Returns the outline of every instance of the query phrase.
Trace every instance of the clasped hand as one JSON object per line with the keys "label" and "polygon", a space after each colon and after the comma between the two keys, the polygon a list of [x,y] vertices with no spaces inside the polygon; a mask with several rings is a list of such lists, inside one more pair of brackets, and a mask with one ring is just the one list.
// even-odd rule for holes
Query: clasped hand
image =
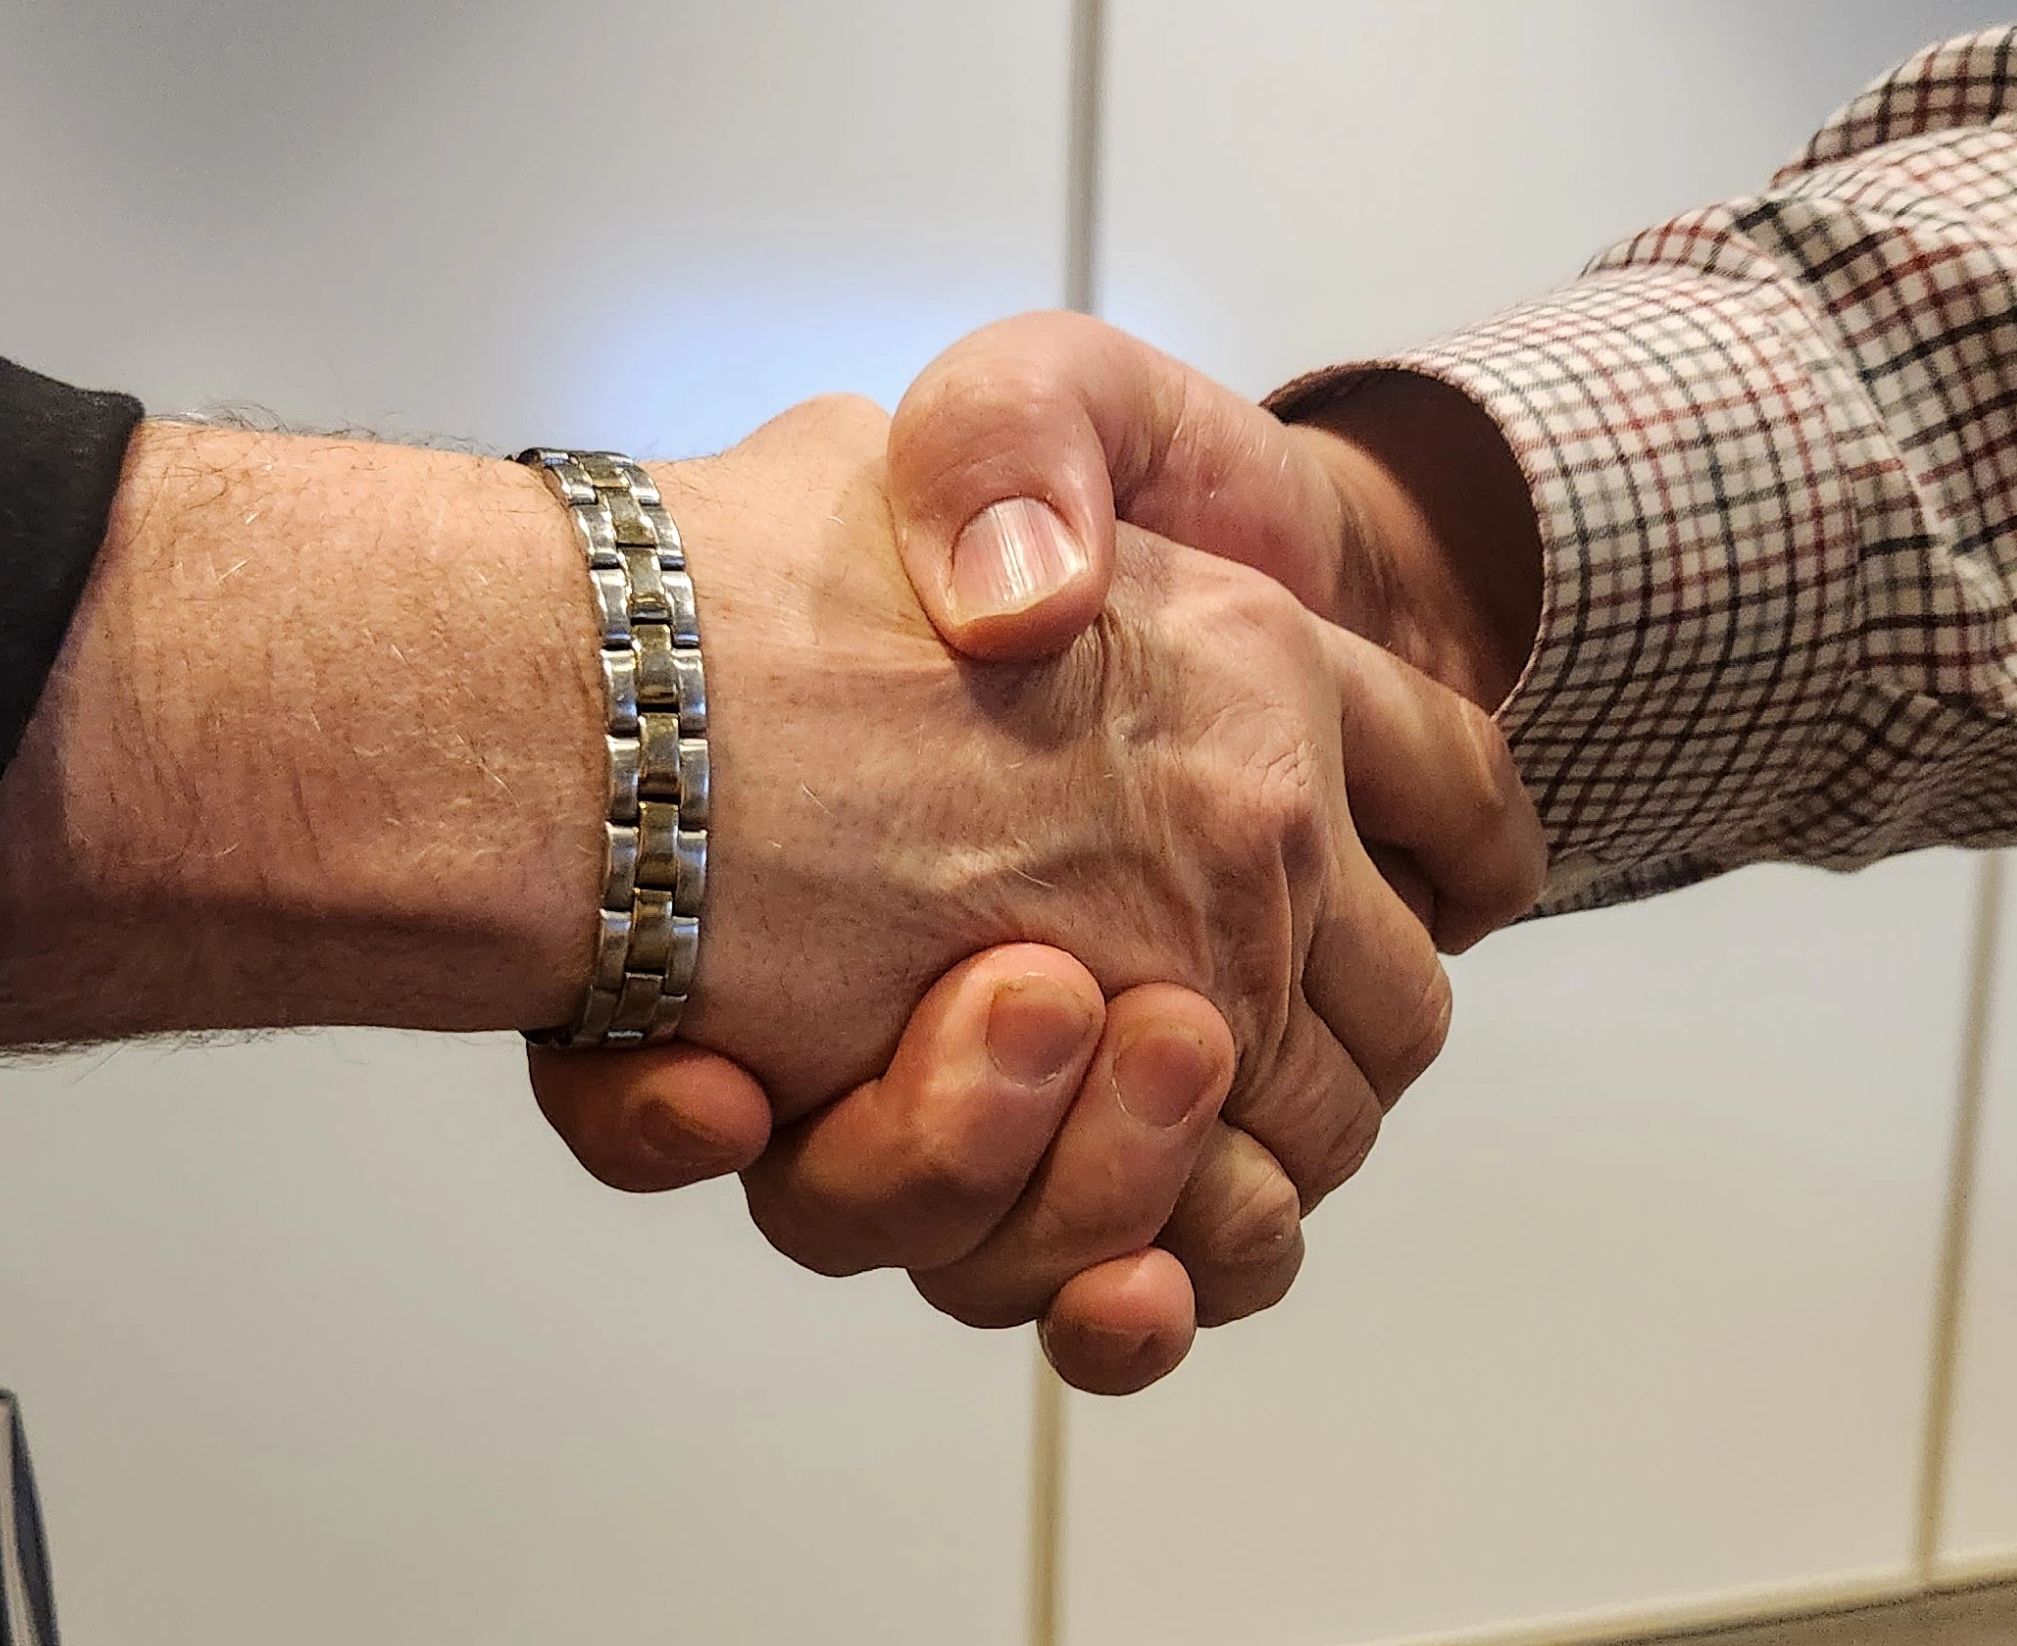
{"label": "clasped hand", "polygon": [[661,1189],[740,1169],[755,1221],[783,1252],[825,1274],[901,1266],[933,1305],[974,1326],[1042,1322],[1047,1352],[1069,1381],[1105,1393],[1142,1387],[1181,1360],[1195,1329],[1263,1309],[1284,1294],[1301,1260],[1300,1219],[1365,1160],[1385,1112],[1442,1047],[1451,1001],[1436,945],[1459,949],[1532,906],[1544,863],[1538,825],[1488,714],[1379,646],[1397,584],[1318,431],[1295,429],[1120,334],[1072,316],[1032,316],[979,333],[933,364],[890,421],[865,401],[818,400],[787,413],[726,454],[657,473],[694,554],[710,668],[717,778],[706,938],[682,1047],[588,1057],[534,1050],[533,1081],[544,1111],[592,1173],[623,1189]]}

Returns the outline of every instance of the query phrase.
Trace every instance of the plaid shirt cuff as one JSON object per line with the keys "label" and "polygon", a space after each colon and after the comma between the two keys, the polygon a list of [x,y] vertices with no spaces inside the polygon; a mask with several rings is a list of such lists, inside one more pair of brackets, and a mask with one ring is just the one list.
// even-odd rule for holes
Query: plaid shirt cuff
{"label": "plaid shirt cuff", "polygon": [[1796,799],[1822,782],[1813,733],[1837,712],[1858,626],[1857,521],[1826,399],[1808,367],[1822,343],[1760,308],[1756,288],[1673,267],[1607,271],[1458,335],[1382,363],[1448,382],[1492,415],[1528,480],[1545,556],[1543,605],[1534,653],[1499,716],[1550,834],[1554,865],[1544,910],[1555,911],[1651,894],[1782,852]]}
{"label": "plaid shirt cuff", "polygon": [[1277,397],[1290,415],[1385,371],[1410,370],[1456,387],[1492,416],[1529,482],[1546,562],[1537,644],[1499,717],[1549,833],[1553,865],[1543,913],[1650,895],[1773,854],[1790,800],[1813,783],[1811,734],[1838,700],[1857,618],[1856,523],[1826,404],[1781,316],[1762,317],[1754,287],[1726,284],[1689,269],[1609,270],[1429,346],[1293,385]]}

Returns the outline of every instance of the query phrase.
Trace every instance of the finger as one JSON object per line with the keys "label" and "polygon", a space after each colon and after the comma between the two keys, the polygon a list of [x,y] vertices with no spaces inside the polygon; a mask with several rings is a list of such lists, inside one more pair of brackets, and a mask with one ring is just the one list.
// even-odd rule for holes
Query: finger
{"label": "finger", "polygon": [[1222,1123],[1214,1128],[1158,1242],[1176,1258],[1190,1277],[1200,1326],[1218,1326],[1269,1308],[1287,1294],[1303,1261],[1302,1202],[1297,1187],[1266,1147],[1238,1127]]}
{"label": "finger", "polygon": [[750,1210],[761,1231],[787,1256],[824,1274],[845,1274],[879,1266],[934,1266],[954,1261],[974,1248],[1012,1207],[1049,1147],[1099,1041],[1106,1010],[1097,983],[1079,962],[1056,950],[1021,943],[988,951],[961,964],[934,986],[913,1015],[886,1074],[779,1133],[771,1148],[743,1174]]}
{"label": "finger", "polygon": [[1327,624],[1317,623],[1340,693],[1343,752],[1353,815],[1363,837],[1405,849],[1419,865],[1435,896],[1435,938],[1455,952],[1532,909],[1547,871],[1542,827],[1500,730],[1485,711],[1368,641]]}
{"label": "finger", "polygon": [[1083,315],[1041,312],[998,322],[962,340],[925,369],[899,405],[889,434],[889,488],[900,547],[918,597],[942,636],[957,649],[983,658],[1032,658],[1060,650],[1098,614],[1112,578],[1115,523],[1120,519],[1267,572],[1311,604],[1334,610],[1349,527],[1335,483],[1303,442],[1264,409],[1134,338]]}
{"label": "finger", "polygon": [[566,1051],[534,1045],[527,1051],[534,1096],[544,1116],[591,1174],[612,1187],[631,1192],[665,1191],[741,1170],[760,1155],[770,1134],[770,1104],[760,1085],[737,1064],[691,1045],[620,1051]]}
{"label": "finger", "polygon": [[1090,1394],[1119,1395],[1136,1392],[1170,1373],[1188,1353],[1197,1329],[1191,1283],[1182,1264],[1166,1251],[1150,1248],[1091,1267],[1067,1280],[1043,1316],[1039,1330],[1045,1354],[1063,1381]]}
{"label": "finger", "polygon": [[1440,1052],[1446,1040],[1452,1013],[1451,986],[1430,934],[1374,866],[1356,840],[1342,842],[1335,879],[1315,917],[1302,983],[1304,998],[1370,1086],[1382,1107],[1391,1107]]}
{"label": "finger", "polygon": [[1382,877],[1425,929],[1433,929],[1437,909],[1434,891],[1417,861],[1405,850],[1364,839],[1363,844],[1368,856]]}
{"label": "finger", "polygon": [[1294,1185],[1301,1213],[1313,1209],[1356,1165],[1383,1109],[1383,1099],[1369,1076],[1307,1000],[1295,1001],[1272,1059],[1248,1068],[1221,1111],[1224,1122],[1248,1135]]}
{"label": "finger", "polygon": [[1230,1032],[1216,1010],[1200,996],[1172,985],[1150,983],[1128,991],[1110,1003],[1098,1052],[1056,1140],[1013,1210],[972,1253],[955,1264],[912,1274],[919,1291],[936,1307],[973,1326],[1007,1326],[1037,1318],[1072,1274],[1148,1245],[1169,1216],[1208,1127],[1227,1094],[1237,1059]]}

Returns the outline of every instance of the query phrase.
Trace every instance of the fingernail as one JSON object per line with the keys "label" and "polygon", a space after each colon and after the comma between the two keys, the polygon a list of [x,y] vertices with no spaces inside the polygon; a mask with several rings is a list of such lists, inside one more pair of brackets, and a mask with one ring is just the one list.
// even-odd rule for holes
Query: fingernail
{"label": "fingernail", "polygon": [[956,616],[965,619],[999,616],[1025,610],[1067,585],[1091,565],[1088,552],[1055,511],[1041,501],[1017,497],[994,505],[977,515],[961,532],[953,548],[951,597]]}
{"label": "fingernail", "polygon": [[1033,974],[1002,983],[996,990],[990,1006],[986,1034],[987,1053],[1003,1075],[1016,1084],[1036,1088],[1047,1085],[1079,1055],[1094,1035],[1097,1026],[1085,1002],[1051,977]]}
{"label": "fingernail", "polygon": [[1180,1124],[1209,1098],[1217,1073],[1215,1056],[1195,1034],[1172,1025],[1150,1025],[1137,1032],[1117,1053],[1113,1069],[1118,1100],[1126,1113],[1152,1127],[1167,1128]]}

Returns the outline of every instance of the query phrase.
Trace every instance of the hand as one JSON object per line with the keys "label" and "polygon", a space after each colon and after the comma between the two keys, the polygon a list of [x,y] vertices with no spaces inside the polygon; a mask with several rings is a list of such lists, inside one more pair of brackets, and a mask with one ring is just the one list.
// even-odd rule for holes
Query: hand
{"label": "hand", "polygon": [[[1273,1208],[1277,1231],[1285,1224],[1290,1238],[1284,1239],[1278,1232],[1272,1241],[1275,1273],[1253,1284],[1253,1263],[1220,1264],[1216,1267],[1229,1271],[1222,1277],[1216,1273],[1208,1252],[1200,1252],[1193,1264],[1215,1282],[1210,1288],[1201,1288],[1201,1303],[1208,1289],[1219,1294],[1215,1306],[1208,1306],[1207,1318],[1224,1318],[1272,1299],[1293,1272],[1295,1194],[1253,1190],[1252,1183],[1282,1182],[1278,1175],[1272,1178],[1260,1174],[1260,1163],[1266,1160],[1265,1152],[1238,1133],[1221,1127],[1213,1132],[1206,1170],[1200,1172],[1192,1190],[1187,1192],[1172,1232],[1180,1241],[1186,1209],[1193,1208],[1200,1214],[1192,1222],[1217,1229],[1229,1227],[1221,1206],[1213,1208],[1215,1186],[1217,1201],[1238,1206]],[[673,1077],[673,1087],[663,1092],[674,1100],[664,1107],[669,1110],[678,1106],[677,1079],[687,1078],[686,1094],[690,1097],[710,1091],[718,1094],[737,1089],[733,1080],[717,1067],[712,1085],[706,1080],[694,1081],[693,1072],[705,1066],[696,1053],[684,1052],[670,1055],[682,1059],[679,1072],[668,1067],[664,1074]],[[1058,1310],[1064,1310],[1082,1295],[1096,1295],[1099,1289],[1090,1283],[1065,1290],[1058,1300]],[[868,1134],[841,1124],[828,1124],[823,1136],[839,1140]],[[748,1087],[743,1113],[762,1117],[761,1095]],[[750,1153],[762,1145],[761,1133],[744,1138],[743,1149]],[[831,1112],[835,1121],[847,1111],[853,1099]],[[1064,1333],[1054,1330],[1048,1334],[1054,1350]],[[943,1113],[954,1113],[954,1107],[940,1105]],[[1271,1171],[1273,1162],[1267,1161],[1266,1170]],[[875,1261],[893,1260],[885,1255]],[[952,1306],[958,1306],[956,1290]],[[1285,1204],[1287,1216],[1280,1215]],[[815,1256],[815,1266],[823,1266]]]}
{"label": "hand", "polygon": [[720,798],[711,825],[721,865],[710,881],[711,934],[688,1010],[689,1033],[764,1077],[782,1118],[796,1117],[887,1060],[908,1002],[954,962],[997,941],[1043,941],[1075,953],[1109,991],[1156,979],[1199,988],[1222,1006],[1248,1061],[1293,1057],[1305,1076],[1348,1055],[1377,1094],[1397,1094],[1440,1038],[1448,990],[1428,935],[1370,865],[1357,833],[1414,855],[1446,906],[1464,911],[1528,886],[1539,855],[1502,748],[1483,715],[1372,646],[1316,620],[1271,578],[1134,532],[1102,624],[1052,663],[982,670],[950,659],[918,610],[893,550],[880,478],[886,421],[865,403],[817,402],[781,417],[721,460],[666,468],[657,477],[697,549],[711,658]]}
{"label": "hand", "polygon": [[1290,423],[1144,343],[1080,314],[1038,313],[998,322],[957,343],[924,371],[899,405],[892,434],[890,487],[900,544],[919,598],[947,643],[974,657],[1029,659],[1062,649],[1099,611],[1112,575],[1117,521],[1262,569],[1325,618],[1378,642],[1484,707],[1496,707],[1510,690],[1531,648],[1540,604],[1540,548],[1527,485],[1491,418],[1455,389],[1402,372],[1379,374],[1339,397],[1314,380],[1277,398],[1302,420]]}
{"label": "hand", "polygon": [[[1079,315],[1036,313],[985,328],[941,355],[903,398],[891,437],[891,490],[904,557],[920,598],[947,642],[977,657],[1041,657],[1069,642],[1105,598],[1120,519],[1265,570],[1330,619],[1377,640],[1480,705],[1498,705],[1511,690],[1531,647],[1539,615],[1541,553],[1527,484],[1494,422],[1459,391],[1397,371],[1361,380],[1348,395],[1313,377],[1277,397],[1285,414],[1310,420],[1290,425],[1143,343]],[[1184,1207],[1194,1221],[1203,1206],[1234,1207],[1296,1199],[1269,1153],[1222,1123]],[[1375,845],[1372,855],[1450,947],[1464,947],[1496,922],[1424,904],[1421,877]],[[1220,1320],[1264,1306],[1279,1293],[1234,1290]],[[1228,1288],[1200,1283],[1201,1317],[1211,1321]]]}
{"label": "hand", "polygon": [[[727,1060],[690,1046],[588,1056],[533,1048],[532,1075],[543,1111],[592,1173],[616,1187],[639,1192],[671,1188],[742,1165],[753,1215],[779,1249],[824,1273],[912,1263],[923,1271],[979,1251],[1004,1279],[1022,1270],[1057,1282],[1041,1320],[1044,1346],[1063,1377],[1091,1393],[1129,1393],[1165,1374],[1187,1353],[1198,1318],[1190,1267],[1204,1299],[1272,1301],[1293,1277],[1302,1250],[1295,1196],[1230,1204],[1177,1256],[1147,1245],[1193,1166],[1187,1134],[1140,1117],[1181,1109],[1184,1052],[1203,1048],[1218,1078],[1232,1069],[1231,1037],[1209,1003],[1186,991],[1150,984],[1105,1001],[1088,973],[1068,956],[1034,945],[1010,945],[963,962],[925,996],[885,1073],[770,1140],[768,1101],[756,1082]],[[1178,1056],[1139,1056],[1145,1037],[1175,1036]]]}

